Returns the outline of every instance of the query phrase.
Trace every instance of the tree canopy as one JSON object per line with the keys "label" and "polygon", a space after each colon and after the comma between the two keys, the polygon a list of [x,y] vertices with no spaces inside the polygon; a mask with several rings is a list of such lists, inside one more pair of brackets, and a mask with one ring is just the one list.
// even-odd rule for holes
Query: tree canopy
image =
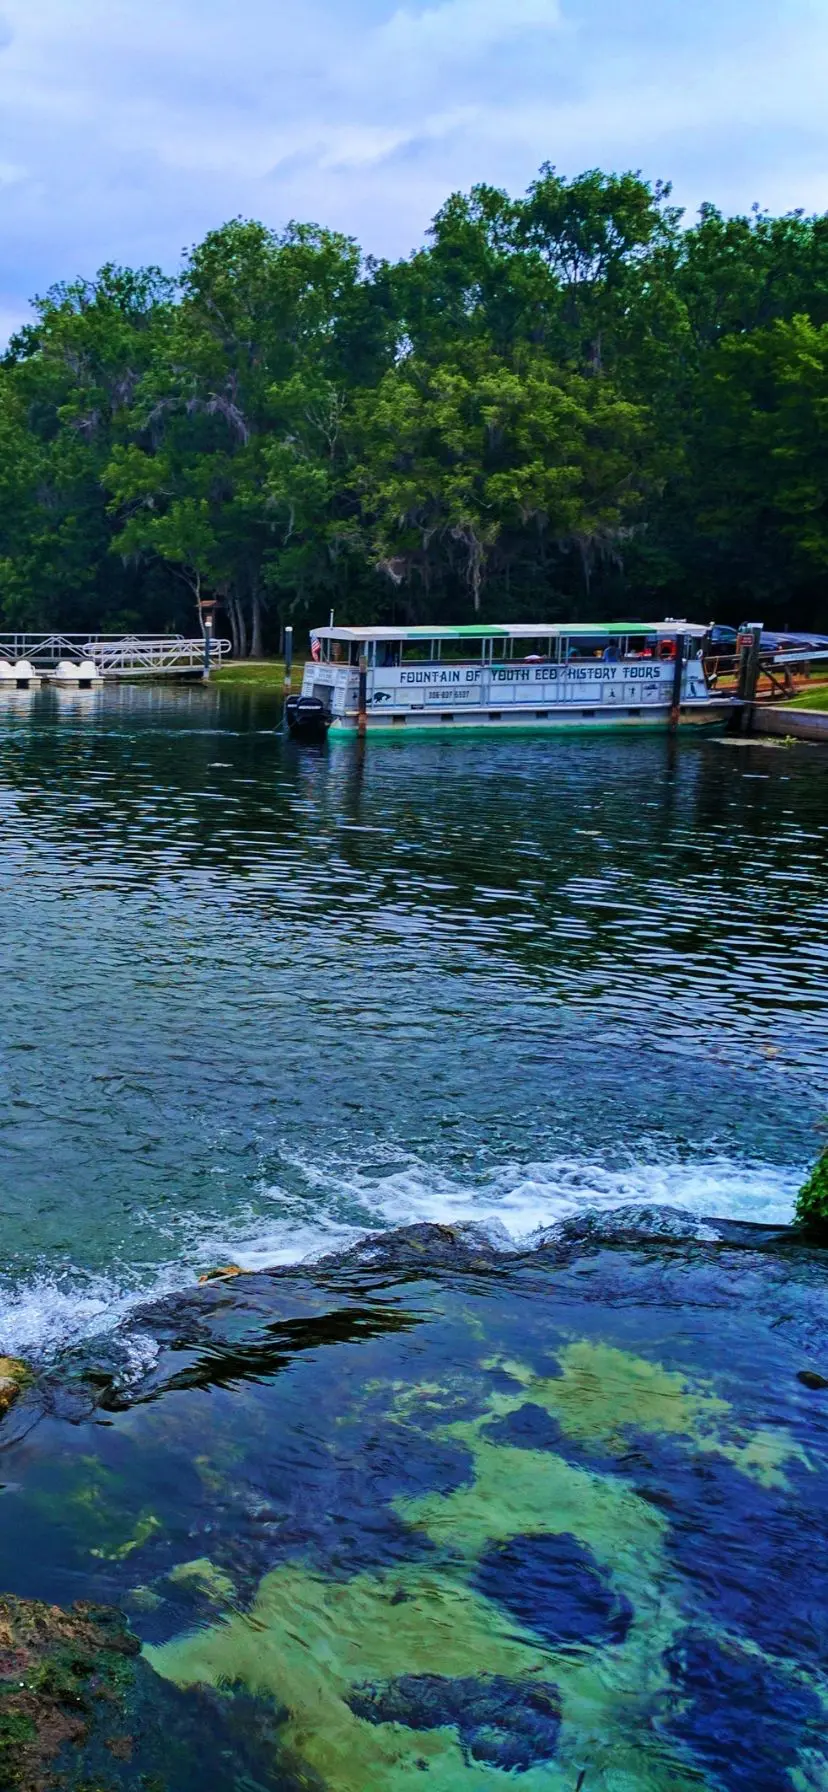
{"label": "tree canopy", "polygon": [[286,622],[312,627],[334,609],[341,621],[604,618],[665,613],[737,621],[748,611],[782,626],[828,626],[828,217],[725,217],[708,205],[688,228],[664,184],[593,170],[569,181],[546,165],[521,199],[486,185],[450,197],[435,218],[424,247],[397,265],[365,258],[354,240],[312,224],[293,224],[280,232],[237,218],[190,250],[178,275],[105,266],[95,280],[58,285],[34,303],[34,321],[14,336],[0,367],[0,627],[195,631],[199,596],[213,597],[239,656],[275,647]]}

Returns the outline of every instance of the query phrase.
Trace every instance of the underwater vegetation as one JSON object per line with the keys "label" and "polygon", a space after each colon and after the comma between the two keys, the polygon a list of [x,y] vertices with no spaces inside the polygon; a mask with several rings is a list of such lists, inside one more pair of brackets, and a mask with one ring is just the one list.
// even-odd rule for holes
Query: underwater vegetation
{"label": "underwater vegetation", "polygon": [[[289,1277],[239,1277],[165,1313],[161,1355],[142,1380],[83,1422],[56,1422],[4,1452],[0,1582],[66,1596],[74,1587],[117,1608],[40,1713],[32,1708],[34,1666],[0,1689],[9,1723],[35,1722],[12,1792],[314,1792],[507,1792],[825,1792],[828,1634],[828,1403],[821,1371],[828,1339],[828,1271],[821,1253],[669,1240],[608,1248],[592,1235],[562,1255],[496,1262],[457,1249],[437,1268],[407,1242],[404,1255]],[[80,1699],[73,1735],[55,1729],[54,1702],[67,1688]],[[51,1758],[32,1754],[37,1737],[58,1736]]]}

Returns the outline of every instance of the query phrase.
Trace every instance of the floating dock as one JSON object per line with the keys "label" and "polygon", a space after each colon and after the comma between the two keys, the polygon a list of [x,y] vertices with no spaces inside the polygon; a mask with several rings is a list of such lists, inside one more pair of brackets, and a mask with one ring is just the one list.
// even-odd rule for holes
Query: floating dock
{"label": "floating dock", "polygon": [[[124,635],[43,634],[19,633],[0,634],[0,688],[36,688],[42,680],[89,688],[96,682],[140,678],[177,678],[203,675],[205,650],[204,637]],[[231,655],[231,642],[213,637],[210,646],[210,666],[217,669]],[[29,683],[21,683],[16,675],[21,664],[29,665]],[[70,667],[85,668],[73,676]],[[8,665],[8,678],[2,671]]]}

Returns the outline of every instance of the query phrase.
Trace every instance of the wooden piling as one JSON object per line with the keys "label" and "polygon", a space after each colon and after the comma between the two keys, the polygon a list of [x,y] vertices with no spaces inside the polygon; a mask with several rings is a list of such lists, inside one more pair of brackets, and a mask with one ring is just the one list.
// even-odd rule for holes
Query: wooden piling
{"label": "wooden piling", "polygon": [[682,633],[676,637],[676,654],[674,668],[670,723],[671,729],[676,729],[679,725],[682,688],[685,661],[686,637]]}
{"label": "wooden piling", "polygon": [[762,624],[752,624],[749,630],[744,631],[746,637],[742,641],[740,652],[739,685],[739,695],[742,700],[743,706],[741,713],[741,733],[748,736],[753,730],[754,707],[760,668],[760,644],[762,629]]}

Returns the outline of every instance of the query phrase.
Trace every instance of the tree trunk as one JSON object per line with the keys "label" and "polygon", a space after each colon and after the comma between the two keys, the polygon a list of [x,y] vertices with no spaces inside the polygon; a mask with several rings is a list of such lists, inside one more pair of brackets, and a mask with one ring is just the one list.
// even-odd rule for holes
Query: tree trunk
{"label": "tree trunk", "polygon": [[247,655],[247,641],[245,620],[242,607],[237,596],[233,593],[228,599],[228,609],[230,618],[234,657],[238,659],[244,659]]}
{"label": "tree trunk", "polygon": [[257,659],[263,658],[263,643],[262,622],[263,618],[261,601],[258,590],[254,588],[251,599],[252,619],[252,630],[250,652],[250,657]]}

